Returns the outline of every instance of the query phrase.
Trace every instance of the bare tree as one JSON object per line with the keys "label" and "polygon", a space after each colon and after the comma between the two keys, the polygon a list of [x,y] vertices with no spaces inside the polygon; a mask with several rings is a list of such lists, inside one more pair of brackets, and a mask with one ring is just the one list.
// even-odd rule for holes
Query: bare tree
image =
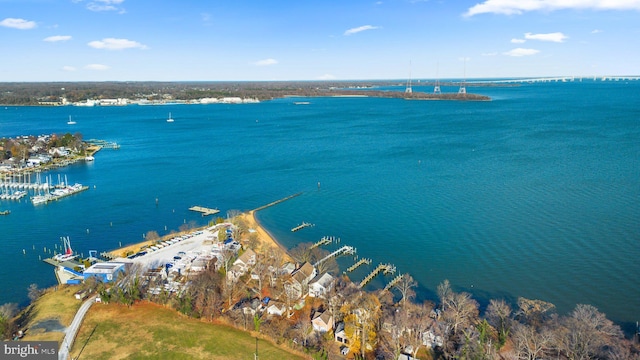
{"label": "bare tree", "polygon": [[535,360],[543,357],[546,351],[550,349],[554,341],[553,333],[548,328],[537,329],[533,326],[525,324],[516,323],[513,328],[513,334],[512,338],[514,342],[516,352],[519,359],[531,360]]}
{"label": "bare tree", "polygon": [[448,307],[443,312],[443,320],[449,325],[453,335],[457,335],[460,329],[472,325],[478,318],[478,303],[473,299],[469,293],[461,292],[463,293],[452,293],[448,302]]}
{"label": "bare tree", "polygon": [[564,342],[567,355],[570,359],[580,360],[596,358],[604,352],[605,348],[620,341],[623,335],[621,329],[611,321],[607,319],[605,315],[601,313],[592,305],[579,304],[564,322],[567,330],[567,336]]}
{"label": "bare tree", "polygon": [[33,283],[28,287],[28,295],[29,299],[33,302],[39,298],[42,295],[43,291],[39,289],[37,284]]}
{"label": "bare tree", "polygon": [[396,289],[401,293],[402,299],[402,307],[406,306],[406,301],[409,300],[411,301],[415,296],[416,294],[413,289],[418,285],[416,281],[412,278],[412,276],[408,274],[404,274],[401,279],[394,287]]}
{"label": "bare tree", "polygon": [[508,337],[510,329],[510,325],[511,307],[503,300],[499,300],[491,299],[486,311],[486,317],[489,324],[495,328],[498,334],[499,347],[504,346]]}
{"label": "bare tree", "polygon": [[451,299],[453,292],[452,290],[448,279],[445,279],[442,283],[437,286],[437,293],[441,303],[442,310],[444,311],[448,305]]}

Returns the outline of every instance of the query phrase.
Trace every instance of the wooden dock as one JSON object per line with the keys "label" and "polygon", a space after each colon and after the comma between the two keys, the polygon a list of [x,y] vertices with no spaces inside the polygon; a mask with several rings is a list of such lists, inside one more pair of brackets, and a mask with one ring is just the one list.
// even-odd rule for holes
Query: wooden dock
{"label": "wooden dock", "polygon": [[313,266],[316,267],[320,264],[329,259],[333,257],[337,257],[338,256],[347,254],[352,255],[356,253],[356,249],[354,247],[350,246],[344,246],[328,255],[316,262]]}
{"label": "wooden dock", "polygon": [[371,259],[365,258],[363,258],[348,268],[347,267],[346,272],[351,272],[353,271],[360,266],[365,264],[368,265],[371,263]]}
{"label": "wooden dock", "polygon": [[314,225],[310,223],[302,222],[301,224],[291,229],[291,232],[295,232],[307,227],[311,227],[314,226]]}
{"label": "wooden dock", "polygon": [[395,273],[396,269],[394,265],[388,264],[383,264],[381,263],[368,275],[362,280],[358,286],[361,288],[363,287],[369,282],[377,275],[381,272],[385,274]]}
{"label": "wooden dock", "polygon": [[388,291],[400,281],[404,276],[404,274],[399,274],[401,275],[398,275],[387,284],[383,290],[384,291]]}
{"label": "wooden dock", "polygon": [[320,240],[312,245],[311,245],[309,249],[313,249],[320,246],[324,245],[328,245],[334,242],[338,243],[339,241],[340,240],[332,236],[331,237],[327,236],[325,236]]}
{"label": "wooden dock", "polygon": [[198,206],[192,206],[194,207],[190,207],[189,210],[197,212],[199,212],[204,216],[214,215],[220,212],[220,210],[219,209],[215,209]]}

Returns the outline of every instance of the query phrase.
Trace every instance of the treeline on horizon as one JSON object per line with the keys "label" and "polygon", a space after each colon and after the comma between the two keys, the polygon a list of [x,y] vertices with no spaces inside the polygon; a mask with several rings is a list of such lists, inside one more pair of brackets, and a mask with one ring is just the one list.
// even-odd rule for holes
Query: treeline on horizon
{"label": "treeline on horizon", "polygon": [[[309,96],[364,95],[384,97],[424,99],[450,99],[485,100],[489,98],[471,94],[460,95],[456,93],[438,95],[418,92],[408,93],[392,91],[378,91],[370,89],[379,86],[401,86],[405,84],[395,81],[293,81],[263,82],[250,81],[246,82],[32,82],[22,82],[0,83],[0,105],[40,105],[44,102],[57,102],[64,97],[69,102],[77,102],[89,99],[93,100],[122,98],[133,99],[145,99],[150,101],[173,100],[185,101],[206,98],[239,97],[266,100],[288,96]],[[441,86],[459,86],[460,82],[454,83],[441,83]],[[465,86],[489,86],[489,84],[467,84]],[[421,86],[435,85],[435,83],[423,82]]]}

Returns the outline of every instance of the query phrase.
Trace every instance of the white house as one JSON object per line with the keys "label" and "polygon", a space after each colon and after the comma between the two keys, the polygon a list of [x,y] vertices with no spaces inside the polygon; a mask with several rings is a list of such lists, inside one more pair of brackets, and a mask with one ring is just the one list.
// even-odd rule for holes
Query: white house
{"label": "white house", "polygon": [[273,300],[269,302],[269,305],[266,310],[269,315],[274,315],[281,316],[285,313],[286,309],[286,305],[284,303],[275,301],[273,301]]}
{"label": "white house", "polygon": [[309,296],[314,297],[320,297],[324,298],[325,295],[330,291],[334,281],[334,277],[327,273],[323,273],[325,274],[319,275],[312,279],[309,283]]}

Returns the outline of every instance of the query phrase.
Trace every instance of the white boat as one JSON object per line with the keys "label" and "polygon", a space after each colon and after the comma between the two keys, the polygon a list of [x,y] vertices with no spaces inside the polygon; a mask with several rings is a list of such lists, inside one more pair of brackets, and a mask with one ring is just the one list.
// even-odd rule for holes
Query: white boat
{"label": "white boat", "polygon": [[171,115],[171,113],[170,111],[168,119],[165,121],[170,122],[174,122],[174,120]]}
{"label": "white boat", "polygon": [[89,155],[90,156],[86,156],[85,159],[85,161],[94,161],[95,158],[94,157]]}
{"label": "white boat", "polygon": [[67,123],[69,125],[75,125],[76,123],[76,122],[72,120],[71,116],[69,116],[69,119]]}

